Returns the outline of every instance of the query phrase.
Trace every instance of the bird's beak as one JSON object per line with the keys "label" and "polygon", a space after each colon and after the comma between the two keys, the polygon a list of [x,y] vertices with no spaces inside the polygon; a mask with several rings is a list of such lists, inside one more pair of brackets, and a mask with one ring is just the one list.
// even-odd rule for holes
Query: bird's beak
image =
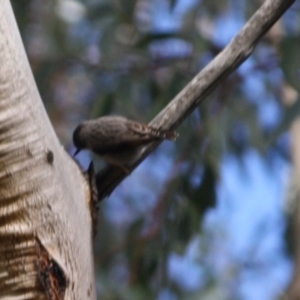
{"label": "bird's beak", "polygon": [[74,158],[81,150],[82,149],[80,149],[78,147],[73,155]]}

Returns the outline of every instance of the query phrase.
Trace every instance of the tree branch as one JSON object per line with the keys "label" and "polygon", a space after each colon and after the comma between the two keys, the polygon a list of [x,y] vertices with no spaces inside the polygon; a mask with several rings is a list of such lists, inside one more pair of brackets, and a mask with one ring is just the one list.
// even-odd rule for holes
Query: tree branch
{"label": "tree branch", "polygon": [[[293,3],[296,0],[266,0],[264,3],[245,25],[240,32],[227,46],[223,51],[200,72],[195,77],[150,123],[153,126],[165,129],[174,129],[179,126],[206,97],[226,78],[246,60],[251,55],[260,39],[274,24]],[[114,189],[127,175],[118,168],[108,166],[97,174],[96,179],[98,190],[98,196],[100,200],[109,195]],[[135,162],[128,168],[132,170],[152,152],[160,143],[156,142],[144,147],[140,151]]]}

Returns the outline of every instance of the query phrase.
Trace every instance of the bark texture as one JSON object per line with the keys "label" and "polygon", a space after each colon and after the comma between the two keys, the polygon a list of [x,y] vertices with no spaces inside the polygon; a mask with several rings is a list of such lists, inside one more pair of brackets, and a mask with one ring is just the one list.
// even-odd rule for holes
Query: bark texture
{"label": "bark texture", "polygon": [[91,220],[89,207],[90,189],[79,168],[64,150],[57,138],[50,123],[37,90],[25,53],[9,0],[2,0],[0,7],[0,299],[96,299],[93,264],[91,229]]}

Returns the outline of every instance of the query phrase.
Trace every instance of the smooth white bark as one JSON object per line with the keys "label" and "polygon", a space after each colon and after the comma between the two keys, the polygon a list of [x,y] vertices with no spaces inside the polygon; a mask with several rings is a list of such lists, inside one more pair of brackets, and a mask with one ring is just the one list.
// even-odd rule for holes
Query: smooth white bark
{"label": "smooth white bark", "polygon": [[[79,169],[60,144],[53,130],[43,106],[30,69],[9,0],[1,0],[0,11],[0,299],[44,299],[47,286],[43,286],[43,276],[48,272],[38,275],[40,257],[41,253],[47,254],[48,262],[55,262],[62,270],[66,284],[65,299],[96,299],[92,250],[91,227],[91,220],[89,208],[90,190]],[[49,277],[57,275],[57,268],[53,272],[49,272]],[[42,247],[43,251],[38,250]]]}

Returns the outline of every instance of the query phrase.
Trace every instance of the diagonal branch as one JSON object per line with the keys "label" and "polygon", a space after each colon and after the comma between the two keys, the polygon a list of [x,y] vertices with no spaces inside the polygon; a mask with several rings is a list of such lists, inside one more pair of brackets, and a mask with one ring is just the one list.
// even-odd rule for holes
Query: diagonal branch
{"label": "diagonal branch", "polygon": [[[260,39],[296,0],[266,0],[263,4],[246,24],[239,33],[216,58],[212,61],[200,72],[195,77],[150,123],[153,126],[165,129],[174,129],[179,126],[206,97],[226,78],[246,60],[251,55]],[[98,196],[100,200],[109,195],[114,189],[127,175],[121,170],[117,168],[109,166],[97,174],[96,179],[98,190]],[[160,143],[155,142],[141,149],[134,163],[128,168],[132,170],[152,152]]]}

